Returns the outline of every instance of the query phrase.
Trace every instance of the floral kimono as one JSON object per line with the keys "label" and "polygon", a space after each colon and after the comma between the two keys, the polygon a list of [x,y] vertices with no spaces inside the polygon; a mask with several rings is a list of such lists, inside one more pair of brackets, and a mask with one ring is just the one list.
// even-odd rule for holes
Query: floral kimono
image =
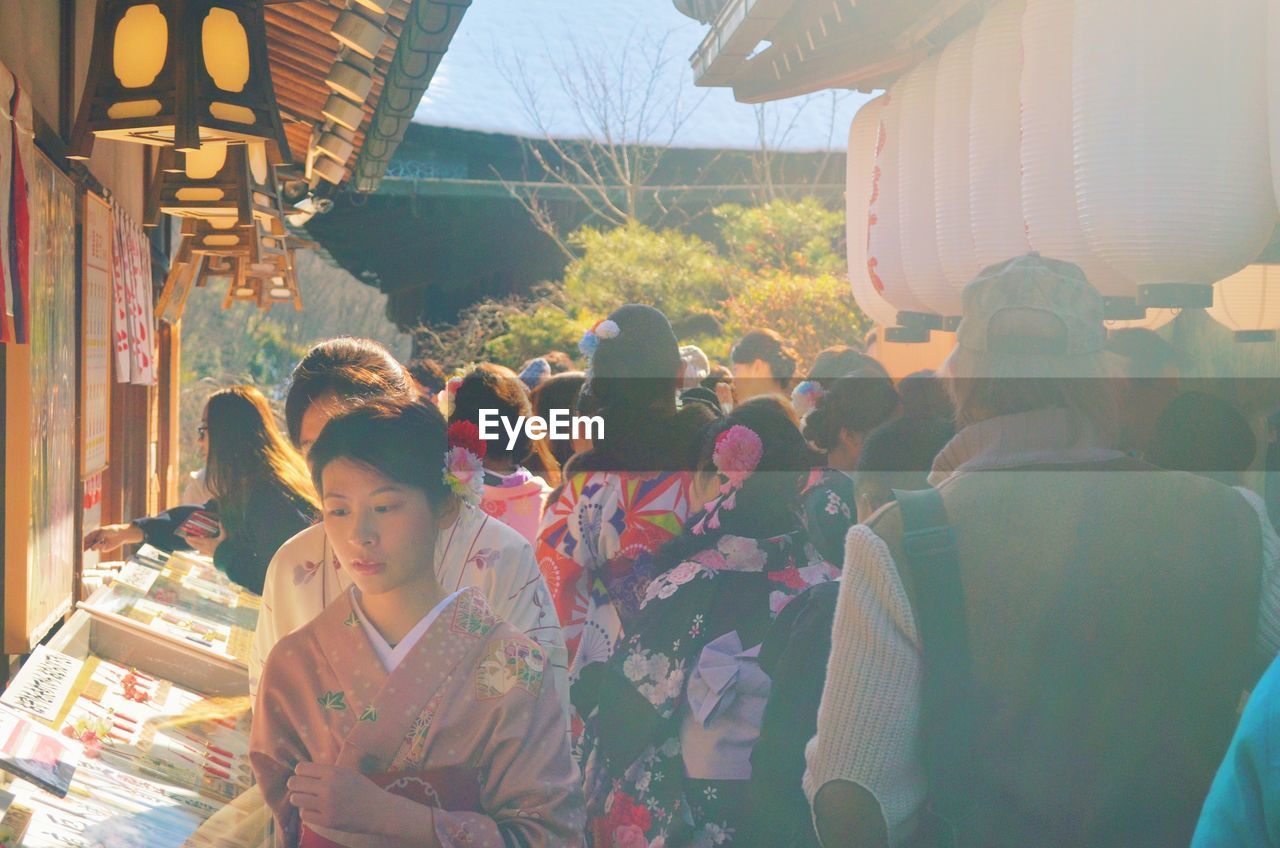
{"label": "floral kimono", "polygon": [[480,506],[481,510],[516,530],[532,544],[536,544],[539,529],[547,498],[552,489],[546,482],[523,467],[518,467],[513,473],[504,475],[489,471],[484,473],[484,486]]}
{"label": "floral kimono", "polygon": [[303,826],[288,798],[287,781],[301,761],[350,766],[391,791],[435,807],[435,834],[444,848],[520,845],[542,848],[582,845],[583,818],[578,772],[570,756],[561,703],[540,646],[495,616],[480,590],[470,586],[449,599],[389,673],[365,630],[352,593],[344,593],[307,626],[282,638],[265,665],[254,716],[249,759],[287,846],[336,844],[373,848],[382,840]]}
{"label": "floral kimono", "polygon": [[728,846],[751,831],[748,795],[752,751],[758,737],[771,682],[758,663],[758,653],[768,627],[783,608],[808,587],[836,579],[840,571],[818,555],[802,529],[787,535],[760,540],[728,535],[650,582],[642,615],[592,685],[599,707],[588,730],[591,752],[586,769],[589,829],[596,848]]}
{"label": "floral kimono", "polygon": [[[477,509],[463,505],[455,524],[442,530],[437,546],[437,576],[448,593],[467,585],[479,587],[498,616],[539,643],[548,658],[558,693],[567,707],[567,660],[563,636],[545,583],[535,563],[530,545],[512,529]],[[289,633],[307,624],[352,586],[328,544],[321,524],[295,535],[278,550],[268,569],[257,630],[249,664],[251,690],[255,693],[262,668],[273,646]]]}
{"label": "floral kimono", "polygon": [[575,680],[581,667],[608,659],[625,622],[637,613],[652,575],[652,556],[663,544],[680,532],[689,513],[689,488],[692,476],[685,472],[630,473],[608,472],[584,472],[570,475],[557,499],[547,507],[537,545],[537,562],[551,592],[568,647],[570,680]]}
{"label": "floral kimono", "polygon": [[815,472],[802,494],[802,515],[811,543],[826,560],[833,563],[844,563],[845,538],[850,527],[857,523],[855,493],[852,479],[846,473],[833,469],[825,469]]}

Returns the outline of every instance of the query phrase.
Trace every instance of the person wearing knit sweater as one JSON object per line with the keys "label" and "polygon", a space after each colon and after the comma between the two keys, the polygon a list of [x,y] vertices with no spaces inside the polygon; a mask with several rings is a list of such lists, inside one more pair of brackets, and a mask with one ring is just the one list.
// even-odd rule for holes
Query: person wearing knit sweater
{"label": "person wearing knit sweater", "polygon": [[[922,642],[914,564],[904,554],[902,512],[892,502],[849,532],[816,735],[807,746],[804,785],[825,848],[902,845],[947,830],[957,846],[1156,846],[1188,844],[1202,800],[1228,741],[1255,651],[1280,648],[1259,642],[1259,612],[1280,610],[1275,574],[1264,583],[1257,516],[1240,495],[1222,484],[1180,472],[1160,472],[1115,450],[1116,414],[1108,384],[1101,299],[1076,266],[1030,254],[987,269],[966,287],[957,347],[941,370],[956,405],[958,433],[935,460],[929,482],[938,489],[955,535],[963,626],[967,634],[972,721],[962,734],[970,755],[962,762],[939,762],[937,752],[964,749],[954,745],[926,749],[926,741],[957,729],[951,705],[924,702],[922,683],[930,672]],[[938,821],[939,798],[960,814]],[[943,773],[963,776],[945,785]]]}

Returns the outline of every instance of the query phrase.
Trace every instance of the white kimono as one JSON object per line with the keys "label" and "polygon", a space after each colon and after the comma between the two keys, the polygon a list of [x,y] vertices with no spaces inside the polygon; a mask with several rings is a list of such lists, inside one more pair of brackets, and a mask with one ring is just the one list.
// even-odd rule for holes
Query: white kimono
{"label": "white kimono", "polygon": [[[444,589],[451,593],[468,586],[480,588],[494,613],[538,643],[547,654],[557,690],[568,714],[567,654],[563,634],[546,583],[535,561],[531,544],[518,532],[476,508],[463,506],[454,524],[442,530],[437,545],[438,577]],[[263,666],[272,648],[281,638],[309,623],[353,584],[341,567],[325,537],[323,525],[317,524],[298,533],[280,547],[271,561],[265,579],[260,616],[249,662],[250,688],[255,697]]]}

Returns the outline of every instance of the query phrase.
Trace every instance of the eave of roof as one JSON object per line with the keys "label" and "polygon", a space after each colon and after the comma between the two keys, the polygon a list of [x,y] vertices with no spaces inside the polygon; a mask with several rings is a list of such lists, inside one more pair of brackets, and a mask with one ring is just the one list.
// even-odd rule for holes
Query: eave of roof
{"label": "eave of roof", "polygon": [[761,102],[791,97],[831,88],[850,88],[865,91],[883,87],[977,21],[994,0],[729,0],[690,60],[698,86],[730,86],[739,102]]}
{"label": "eave of roof", "polygon": [[[362,106],[365,118],[354,136],[357,153],[347,164],[343,179],[350,179],[358,191],[373,191],[403,136],[409,121],[471,0],[410,0],[392,9],[385,26],[388,35],[374,60],[373,87]],[[338,55],[339,43],[329,32],[346,6],[345,0],[267,0],[265,11],[269,56],[276,99],[295,161],[300,161],[309,147],[313,128],[324,122],[321,110],[330,93],[325,81]]]}

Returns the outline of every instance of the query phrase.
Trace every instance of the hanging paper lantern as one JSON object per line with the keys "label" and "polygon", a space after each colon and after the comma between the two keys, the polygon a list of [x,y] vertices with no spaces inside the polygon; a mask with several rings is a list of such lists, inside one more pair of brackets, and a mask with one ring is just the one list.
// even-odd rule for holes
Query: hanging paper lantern
{"label": "hanging paper lantern", "polygon": [[935,202],[934,157],[934,119],[938,58],[934,57],[922,63],[903,77],[893,89],[901,104],[901,150],[899,174],[899,224],[903,269],[908,288],[929,312],[944,316],[957,316],[960,312],[960,289],[950,284],[943,272],[938,255]]}
{"label": "hanging paper lantern", "polygon": [[1078,264],[1104,299],[1107,314],[1146,322],[1135,302],[1136,286],[1132,280],[1100,260],[1090,250],[1080,225],[1075,189],[1073,158],[1072,54],[1073,0],[1027,0],[1022,22],[1021,123],[1021,205],[1030,247],[1044,255]]}
{"label": "hanging paper lantern", "polygon": [[88,77],[70,146],[72,158],[88,158],[96,136],[194,151],[209,142],[262,140],[276,147],[278,156],[288,161],[290,153],[278,111],[269,65],[263,0],[98,0]]}
{"label": "hanging paper lantern", "polygon": [[1145,315],[1139,318],[1129,319],[1108,319],[1103,322],[1109,330],[1136,328],[1154,330],[1166,325],[1173,321],[1181,311],[1180,309],[1166,308],[1151,308],[1145,310]]}
{"label": "hanging paper lantern", "polygon": [[880,96],[863,105],[852,122],[848,139],[846,177],[846,213],[848,267],[854,298],[862,312],[878,325],[890,327],[896,325],[896,309],[874,288],[867,267],[867,222],[880,120],[884,97]]}
{"label": "hanging paper lantern", "polygon": [[1267,91],[1268,103],[1270,151],[1270,160],[1275,202],[1280,207],[1280,0],[1269,0],[1268,5],[1267,55],[1268,75]]}
{"label": "hanging paper lantern", "polygon": [[899,85],[895,84],[883,97],[868,213],[867,267],[873,285],[897,310],[897,323],[912,327],[941,329],[942,318],[923,303],[908,286],[904,260],[900,216],[901,191],[900,178],[902,155],[902,102]]}
{"label": "hanging paper lantern", "polygon": [[975,255],[969,199],[970,102],[975,31],[970,30],[953,39],[940,55],[935,86],[934,150],[935,215],[939,263],[949,285],[959,292],[982,268]]}
{"label": "hanging paper lantern", "polygon": [[1026,254],[1029,249],[1021,209],[1019,76],[1022,59],[1021,26],[1024,0],[1003,0],[988,12],[976,29],[972,58],[971,93],[969,100],[969,199],[975,259],[983,267]]}
{"label": "hanging paper lantern", "polygon": [[1274,341],[1280,328],[1280,265],[1253,264],[1218,282],[1214,288],[1214,303],[1206,311],[1215,321],[1234,331],[1236,341]]}
{"label": "hanging paper lantern", "polygon": [[1073,39],[1074,174],[1082,228],[1091,252],[1138,284],[1138,303],[1147,306],[1209,306],[1212,282],[1234,273],[1257,257],[1276,225],[1277,211],[1269,174],[1265,109],[1264,37],[1266,28],[1264,0],[1231,0],[1222,4],[1193,0],[1076,0]]}

